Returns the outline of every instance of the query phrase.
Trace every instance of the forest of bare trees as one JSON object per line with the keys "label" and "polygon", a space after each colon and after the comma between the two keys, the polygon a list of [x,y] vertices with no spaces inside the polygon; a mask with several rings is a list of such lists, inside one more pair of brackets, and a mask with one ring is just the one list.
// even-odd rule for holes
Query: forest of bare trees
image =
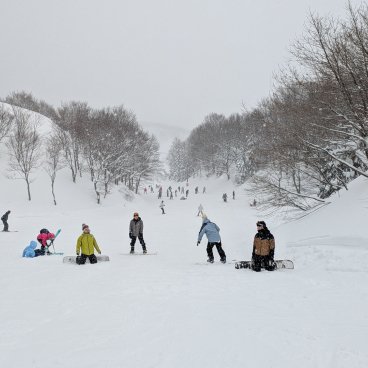
{"label": "forest of bare trees", "polygon": [[341,188],[347,188],[347,183],[361,174],[367,177],[368,161],[368,8],[365,4],[355,10],[349,3],[347,15],[343,20],[311,14],[304,35],[291,47],[295,62],[280,72],[276,79],[277,86],[271,96],[261,101],[254,109],[227,117],[213,113],[206,117],[201,125],[194,129],[186,141],[176,140],[171,147],[169,154],[170,175],[173,179],[184,180],[191,176],[202,174],[232,177],[241,184],[247,181],[249,189],[253,196],[260,199],[260,206],[266,213],[276,208],[306,211],[326,202],[328,197]]}
{"label": "forest of bare trees", "polygon": [[[90,179],[98,204],[110,191],[112,186],[122,183],[131,190],[137,193],[141,183],[162,171],[162,166],[159,156],[159,145],[157,139],[143,130],[138,123],[133,112],[127,110],[122,106],[112,108],[96,109],[91,108],[87,103],[74,101],[64,104],[56,109],[42,101],[38,101],[30,93],[22,92],[14,92],[3,101],[13,105],[11,111],[2,105],[0,109],[0,140],[4,139],[10,156],[9,168],[12,178],[20,177],[26,181],[27,187],[28,199],[31,200],[31,173],[41,164],[50,178],[53,201],[56,206],[55,180],[57,172],[66,166],[69,170],[72,182],[76,183],[78,178],[86,174]],[[29,110],[46,114],[53,122],[52,130],[43,140],[37,130],[36,120],[39,115],[31,114]]]}

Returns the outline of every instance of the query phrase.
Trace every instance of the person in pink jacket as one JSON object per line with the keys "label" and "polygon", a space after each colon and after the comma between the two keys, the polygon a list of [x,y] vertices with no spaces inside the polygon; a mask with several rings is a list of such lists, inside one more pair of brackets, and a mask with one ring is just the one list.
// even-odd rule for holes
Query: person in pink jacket
{"label": "person in pink jacket", "polygon": [[47,253],[45,254],[49,254],[48,248],[50,244],[51,244],[55,237],[55,234],[54,234],[50,232],[46,229],[45,228],[40,230],[40,234],[37,236],[37,240],[41,245],[41,254],[44,255],[46,251]]}

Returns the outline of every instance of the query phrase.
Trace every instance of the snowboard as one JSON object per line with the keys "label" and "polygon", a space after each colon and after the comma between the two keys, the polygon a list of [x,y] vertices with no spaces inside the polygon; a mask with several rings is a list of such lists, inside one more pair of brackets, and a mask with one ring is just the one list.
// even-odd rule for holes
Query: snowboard
{"label": "snowboard", "polygon": [[[63,259],[63,263],[68,263],[77,264],[76,261],[77,256],[65,256]],[[109,256],[105,255],[96,255],[97,259],[97,263],[98,262],[110,261]],[[89,263],[89,258],[87,258],[86,263],[86,264]]]}
{"label": "snowboard", "polygon": [[[275,270],[276,269],[294,269],[294,265],[292,261],[290,260],[275,260],[274,262],[276,266]],[[246,268],[251,269],[252,261],[240,261],[235,263],[235,268],[237,269]],[[264,268],[264,265],[262,265],[262,268]]]}

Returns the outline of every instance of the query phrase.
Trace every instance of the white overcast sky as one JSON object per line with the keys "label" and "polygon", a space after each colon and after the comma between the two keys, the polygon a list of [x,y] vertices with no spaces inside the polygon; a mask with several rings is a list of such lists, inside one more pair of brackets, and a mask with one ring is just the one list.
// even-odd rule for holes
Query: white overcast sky
{"label": "white overcast sky", "polygon": [[[199,124],[207,114],[214,112],[226,114],[240,112],[243,104],[248,107],[254,107],[260,99],[267,96],[272,86],[272,75],[289,60],[288,48],[295,38],[302,34],[309,10],[325,15],[345,16],[347,0],[122,0],[0,0],[0,96],[4,97],[12,91],[25,90],[54,105],[73,100],[87,101],[93,108],[122,104],[135,112],[140,122],[159,123],[190,128]],[[352,4],[357,5],[362,2],[353,0]]]}

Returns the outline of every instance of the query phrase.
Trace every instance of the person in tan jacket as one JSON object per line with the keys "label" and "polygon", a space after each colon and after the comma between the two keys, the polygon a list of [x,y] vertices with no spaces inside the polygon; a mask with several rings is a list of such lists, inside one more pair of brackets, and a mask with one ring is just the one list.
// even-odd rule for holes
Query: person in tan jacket
{"label": "person in tan jacket", "polygon": [[[82,228],[83,232],[78,238],[76,246],[76,251],[77,257],[76,264],[85,264],[88,257],[91,264],[97,263],[97,258],[94,253],[94,248],[101,255],[101,251],[94,237],[90,232],[89,226],[83,223]],[[81,251],[81,256],[80,254]]]}
{"label": "person in tan jacket", "polygon": [[254,238],[252,258],[252,269],[257,272],[260,272],[263,265],[267,271],[272,271],[275,269],[274,258],[275,242],[274,237],[269,230],[266,225],[265,221],[258,221],[256,225],[257,225],[257,233]]}

